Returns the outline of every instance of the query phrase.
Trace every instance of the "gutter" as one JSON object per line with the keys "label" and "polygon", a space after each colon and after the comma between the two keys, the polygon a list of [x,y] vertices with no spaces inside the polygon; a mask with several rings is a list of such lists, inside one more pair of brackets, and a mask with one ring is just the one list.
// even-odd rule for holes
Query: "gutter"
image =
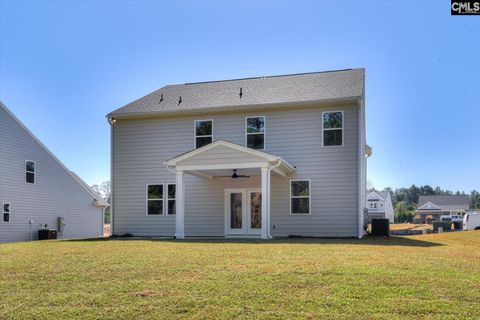
{"label": "gutter", "polygon": [[210,112],[219,112],[226,111],[226,112],[246,109],[283,107],[298,106],[309,106],[317,104],[323,104],[336,103],[351,102],[361,100],[363,96],[349,96],[351,97],[336,98],[302,101],[296,101],[276,103],[253,104],[222,106],[208,108],[167,110],[167,111],[140,112],[118,113],[112,112],[106,115],[107,118],[112,119],[142,118],[153,116],[164,116],[184,114],[204,114]]}

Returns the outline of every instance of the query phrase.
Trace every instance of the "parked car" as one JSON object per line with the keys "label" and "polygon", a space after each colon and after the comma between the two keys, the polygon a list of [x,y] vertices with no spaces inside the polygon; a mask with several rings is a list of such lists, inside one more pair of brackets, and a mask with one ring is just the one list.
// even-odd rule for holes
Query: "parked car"
{"label": "parked car", "polygon": [[480,230],[480,214],[476,212],[472,213],[468,213],[464,216],[463,223],[463,229],[466,230]]}
{"label": "parked car", "polygon": [[440,217],[440,221],[445,222],[463,222],[463,216],[459,215],[444,215]]}

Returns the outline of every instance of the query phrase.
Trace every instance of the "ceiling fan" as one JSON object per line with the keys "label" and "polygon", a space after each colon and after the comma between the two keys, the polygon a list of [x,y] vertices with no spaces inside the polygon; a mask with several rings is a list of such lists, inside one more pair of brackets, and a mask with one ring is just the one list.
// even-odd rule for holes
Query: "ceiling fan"
{"label": "ceiling fan", "polygon": [[237,173],[237,169],[233,169],[233,174],[230,176],[219,176],[222,177],[231,177],[232,179],[243,178],[248,178],[251,176],[245,175],[238,175]]}

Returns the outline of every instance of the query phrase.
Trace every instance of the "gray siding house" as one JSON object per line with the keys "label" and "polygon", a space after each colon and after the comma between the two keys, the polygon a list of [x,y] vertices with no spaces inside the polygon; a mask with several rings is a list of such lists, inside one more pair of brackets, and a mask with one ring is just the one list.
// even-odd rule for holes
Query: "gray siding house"
{"label": "gray siding house", "polygon": [[169,85],[114,111],[107,115],[111,128],[111,164],[113,233],[119,235],[129,233],[136,236],[214,237],[246,237],[268,239],[275,237],[300,236],[329,237],[362,237],[366,202],[366,165],[364,69],[350,69],[336,71]]}
{"label": "gray siding house", "polygon": [[35,240],[42,225],[47,225],[49,229],[57,229],[60,238],[81,238],[103,236],[103,210],[108,204],[97,194],[93,191],[77,176],[66,168],[12,113],[5,105],[0,102],[0,211],[0,242],[9,242]]}

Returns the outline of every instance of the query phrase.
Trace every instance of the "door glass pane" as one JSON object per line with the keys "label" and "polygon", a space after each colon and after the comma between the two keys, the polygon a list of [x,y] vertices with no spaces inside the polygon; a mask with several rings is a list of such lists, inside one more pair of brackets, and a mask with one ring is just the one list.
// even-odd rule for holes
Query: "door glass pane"
{"label": "door glass pane", "polygon": [[251,208],[250,209],[251,220],[250,222],[251,226],[249,226],[253,229],[257,229],[261,228],[261,218],[262,214],[261,207],[262,200],[261,199],[261,193],[259,192],[252,192],[250,195]]}
{"label": "door glass pane", "polygon": [[241,229],[242,227],[242,193],[231,193],[230,196],[230,216],[231,214],[230,221],[230,228],[233,229]]}

